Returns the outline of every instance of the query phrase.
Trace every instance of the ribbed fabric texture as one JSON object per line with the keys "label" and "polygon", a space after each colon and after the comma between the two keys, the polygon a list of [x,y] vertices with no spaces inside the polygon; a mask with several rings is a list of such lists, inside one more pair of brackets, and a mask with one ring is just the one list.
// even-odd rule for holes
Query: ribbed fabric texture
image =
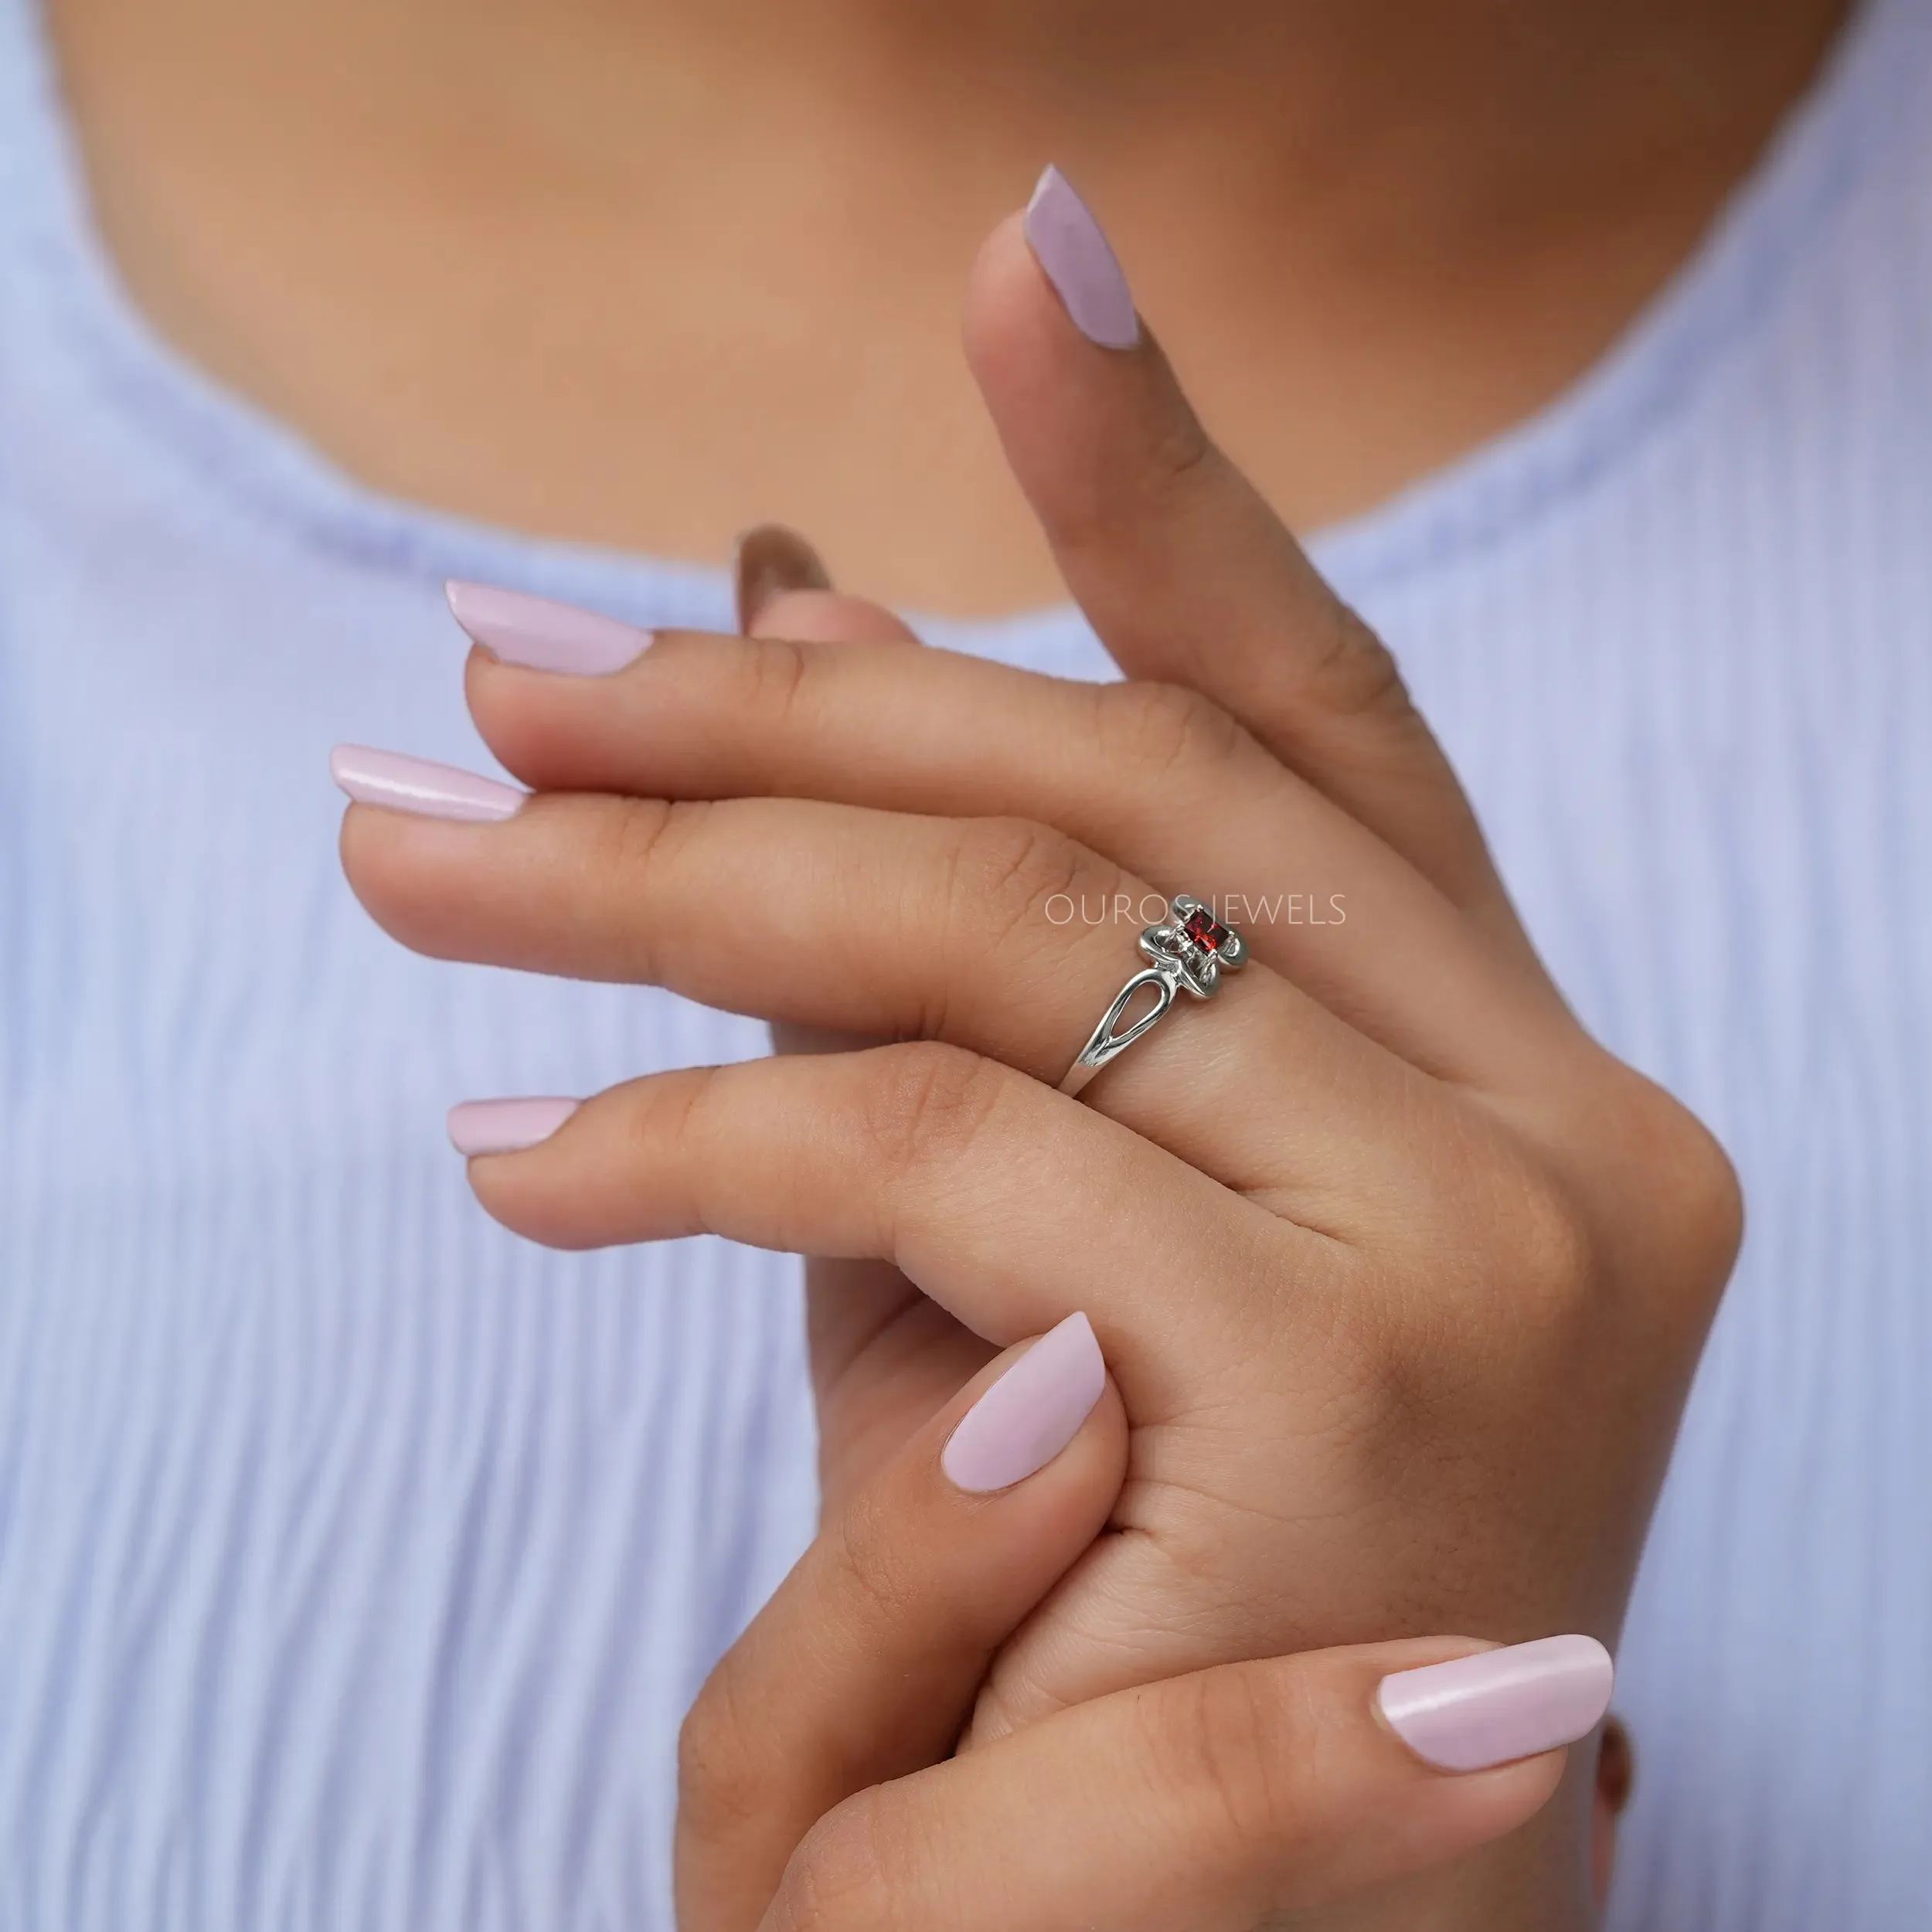
{"label": "ribbed fabric texture", "polygon": [[[478,763],[437,583],[450,573],[547,591],[645,621],[723,622],[725,587],[713,573],[529,542],[372,497],[175,362],[127,311],[88,233],[28,0],[0,0],[0,1927],[6,1932],[666,1932],[672,1740],[689,1695],[810,1532],[811,1427],[791,1265],[709,1242],[585,1257],[545,1254],[487,1223],[440,1135],[444,1105],[468,1095],[587,1090],[641,1070],[758,1051],[757,1031],[647,992],[557,984],[414,959],[375,930],[339,879],[327,747],[345,737]],[[1622,1661],[1641,1771],[1614,1916],[1628,1932],[1922,1932],[1932,1906],[1932,0],[1881,0],[1695,262],[1600,369],[1540,419],[1321,547],[1326,566],[1392,640],[1472,787],[1533,930],[1589,1023],[1716,1124],[1743,1168],[1752,1232],[1680,1443]],[[1063,672],[1105,675],[1078,621],[1062,612],[940,638]]]}

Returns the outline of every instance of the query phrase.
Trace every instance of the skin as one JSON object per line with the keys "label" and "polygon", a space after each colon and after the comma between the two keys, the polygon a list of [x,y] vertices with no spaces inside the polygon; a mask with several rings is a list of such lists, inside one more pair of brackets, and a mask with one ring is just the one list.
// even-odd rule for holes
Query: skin
{"label": "skin", "polygon": [[[387,930],[421,951],[589,978],[644,981],[780,1022],[896,1043],[648,1079],[592,1099],[542,1145],[471,1165],[483,1205],[533,1239],[575,1247],[709,1232],[861,1266],[815,1281],[815,1352],[834,1509],[995,1347],[1087,1312],[1117,1383],[1128,1422],[1128,1473],[1108,1529],[992,1660],[968,1732],[977,1748],[1134,1686],[1243,1659],[1461,1627],[1510,1639],[1577,1628],[1614,1638],[1684,1393],[1740,1232],[1729,1165],[1695,1121],[1583,1036],[1534,960],[1454,778],[1375,638],[1335,600],[1263,501],[1202,430],[1157,345],[1103,352],[1075,332],[1011,220],[985,248],[968,291],[966,341],[992,416],[1071,590],[1134,682],[1082,686],[915,647],[882,611],[832,610],[838,642],[666,634],[614,677],[560,677],[472,657],[471,709],[494,751],[539,794],[507,822],[484,826],[352,807],[342,843],[350,883]],[[1183,1011],[1070,1101],[1052,1088],[1123,977],[1134,927],[1056,920],[1055,901],[1104,904],[1211,878],[1251,893],[1311,876],[1356,910],[1345,924],[1252,923],[1253,959],[1207,1016]],[[1587,1779],[1494,1858],[1375,1902],[1362,1924],[1580,1926],[1590,1915]],[[699,1738],[696,1803],[770,1752],[763,1711]],[[692,947],[679,911],[702,898],[711,937]],[[757,628],[810,628],[784,600]]]}
{"label": "skin", "polygon": [[[717,556],[730,531],[769,513],[808,522],[846,577],[896,602],[981,613],[1058,596],[1065,563],[1035,522],[1053,451],[1001,449],[950,349],[960,263],[1050,153],[1107,213],[1138,290],[1267,498],[1304,529],[1356,512],[1534,410],[1585,369],[1680,261],[1815,66],[1844,9],[1837,0],[1467,1],[1172,6],[804,5],[416,4],[56,0],[51,14],[102,227],[135,299],[185,352],[379,487],[507,524],[662,553]],[[1651,1359],[1627,1335],[1644,1413],[1601,1537],[1549,1566],[1586,1627],[1607,1631],[1727,1238],[1723,1176],[1701,1156],[1700,1260],[1674,1257],[1689,1311]],[[815,1337],[830,1410],[834,1499],[985,1358],[964,1328],[867,1329],[849,1315]],[[1469,848],[1423,812],[1390,849],[1457,906],[1515,1002],[1504,1046],[1562,1026]],[[1325,1614],[1512,1634],[1546,1582],[1495,1564],[1492,1623],[1454,1618],[1396,1573],[1419,1553],[1396,1535],[1349,1603],[1298,1606],[1294,1641],[1321,1641]],[[1558,1808],[1527,1879],[1480,1880],[1427,1923],[1554,1924],[1546,1879],[1575,1872],[1581,1807]],[[1300,952],[1278,970],[1386,1053],[1432,1056],[1396,988],[1355,986],[1352,964]],[[1270,748],[1349,820],[1391,844],[1360,780],[1388,760],[1373,743],[1310,743],[1277,704]],[[1252,725],[1257,689],[1217,679],[1213,651],[1167,661],[1100,623],[1131,672],[1196,689]],[[1634,1187],[1654,1117],[1614,1081],[1610,1116]],[[546,782],[569,781],[565,748],[509,743],[499,719],[496,748]],[[1111,1079],[1119,1110],[1158,1064],[1152,1041]],[[1271,1636],[1230,1617],[1216,1640],[1238,1648]],[[1104,621],[1107,573],[1072,583]],[[1388,1144],[1390,1118],[1369,1110],[1359,1146]],[[473,693],[489,731],[488,666]]]}
{"label": "skin", "polygon": [[[679,1917],[685,1932],[837,1925],[842,1932],[947,1932],[987,1923],[1015,1932],[1103,1923],[1113,1932],[1245,1932],[1270,1913],[1313,1909],[1465,1852],[1531,1818],[1556,1788],[1566,1753],[1561,1750],[1453,1777],[1413,1758],[1374,1710],[1374,1688],[1383,1675],[1482,1648],[1458,1639],[1429,1639],[1223,1666],[1087,1703],[999,1743],[950,1755],[994,1652],[1088,1543],[1114,1498],[1128,1452],[1124,1410],[1111,1385],[1071,1443],[1042,1470],[995,1494],[964,1494],[944,1475],[940,1451],[961,1417],[1023,1349],[994,1361],[831,1512],[819,1539],[708,1682],[686,1729],[686,1801],[679,1826]],[[710,1763],[712,1744],[741,1728],[741,1713],[757,1713],[764,1750]]]}
{"label": "skin", "polygon": [[1243,0],[1202,8],[1162,0],[971,0],[940,7],[887,0],[50,0],[100,222],[136,299],[185,352],[382,488],[522,528],[676,556],[723,559],[733,531],[770,516],[808,529],[844,580],[901,606],[984,614],[1057,597],[1059,581],[954,350],[961,276],[983,235],[1054,158],[1102,213],[1205,412],[1290,524],[1304,531],[1358,512],[1534,410],[1583,370],[1679,264],[1814,68],[1845,9],[1839,0]]}

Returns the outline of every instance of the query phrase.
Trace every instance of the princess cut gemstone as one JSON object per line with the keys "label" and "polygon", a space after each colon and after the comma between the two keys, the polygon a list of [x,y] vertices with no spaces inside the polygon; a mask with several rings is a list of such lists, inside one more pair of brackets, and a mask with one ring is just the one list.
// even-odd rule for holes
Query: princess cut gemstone
{"label": "princess cut gemstone", "polygon": [[1216,920],[1207,907],[1196,906],[1186,914],[1181,929],[1189,940],[1212,952],[1218,953],[1232,937],[1230,930]]}

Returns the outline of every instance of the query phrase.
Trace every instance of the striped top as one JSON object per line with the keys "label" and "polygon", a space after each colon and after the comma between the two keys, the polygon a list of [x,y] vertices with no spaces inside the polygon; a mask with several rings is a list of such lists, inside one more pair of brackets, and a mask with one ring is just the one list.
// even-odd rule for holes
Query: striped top
{"label": "striped top", "polygon": [[[475,764],[441,579],[499,580],[651,623],[722,624],[728,599],[713,573],[526,539],[372,495],[172,356],[128,308],[89,229],[30,0],[0,1],[0,1932],[665,1932],[674,1729],[693,1687],[809,1533],[812,1431],[793,1267],[709,1240],[586,1257],[542,1253],[486,1222],[441,1137],[443,1107],[468,1094],[587,1091],[639,1070],[759,1051],[759,1029],[649,991],[563,984],[416,959],[372,927],[338,876],[326,748],[347,738]],[[1615,1916],[1635,1932],[1923,1932],[1932,1895],[1932,0],[1876,0],[1696,257],[1589,376],[1536,419],[1320,546],[1321,561],[1389,638],[1471,784],[1533,934],[1590,1026],[1714,1124],[1740,1162],[1753,1215],[1745,1256],[1695,1395],[1645,1570],[1623,1663],[1641,1768]],[[1060,611],[934,637],[1062,673],[1106,675],[1079,620]]]}

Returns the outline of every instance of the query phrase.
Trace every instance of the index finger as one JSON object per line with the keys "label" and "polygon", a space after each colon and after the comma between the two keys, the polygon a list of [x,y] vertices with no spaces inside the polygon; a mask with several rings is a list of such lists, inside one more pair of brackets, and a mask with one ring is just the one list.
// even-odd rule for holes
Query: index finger
{"label": "index finger", "polygon": [[1214,443],[1191,407],[1163,353],[1136,315],[1124,278],[1099,227],[1066,180],[1049,168],[1025,215],[1002,223],[984,247],[968,288],[966,350],[1015,475],[1039,519],[1073,595],[1128,675],[1186,684],[1213,698],[1289,765],[1384,839],[1485,925],[1526,948],[1471,807],[1447,759],[1410,699],[1390,653],[1328,586],[1268,504]]}

